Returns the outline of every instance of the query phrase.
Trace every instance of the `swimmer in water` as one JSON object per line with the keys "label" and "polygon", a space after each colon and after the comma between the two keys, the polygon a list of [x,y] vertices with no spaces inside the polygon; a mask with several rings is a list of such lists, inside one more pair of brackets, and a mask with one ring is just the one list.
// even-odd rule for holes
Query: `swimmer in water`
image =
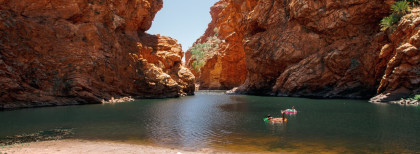
{"label": "swimmer in water", "polygon": [[285,117],[285,113],[286,112],[282,111],[282,118],[274,118],[270,116],[272,115],[267,115],[267,119],[271,122],[286,122],[287,120]]}

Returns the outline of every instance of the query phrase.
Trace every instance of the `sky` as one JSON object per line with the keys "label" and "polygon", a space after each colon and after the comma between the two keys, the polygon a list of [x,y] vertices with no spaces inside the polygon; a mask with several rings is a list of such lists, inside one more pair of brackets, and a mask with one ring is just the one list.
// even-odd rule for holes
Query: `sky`
{"label": "sky", "polygon": [[204,33],[207,27],[211,20],[210,9],[218,0],[163,0],[163,8],[159,11],[155,17],[151,28],[147,32],[150,34],[160,34],[163,36],[168,36],[178,40],[178,41],[182,46],[184,52]]}

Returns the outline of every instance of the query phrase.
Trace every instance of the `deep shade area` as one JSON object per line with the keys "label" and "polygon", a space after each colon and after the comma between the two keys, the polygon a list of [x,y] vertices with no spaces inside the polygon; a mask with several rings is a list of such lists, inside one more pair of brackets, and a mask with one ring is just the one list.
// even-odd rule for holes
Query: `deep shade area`
{"label": "deep shade area", "polygon": [[[374,104],[361,100],[335,100],[256,96],[226,95],[222,92],[210,92],[200,91],[193,96],[171,99],[146,99],[133,102],[116,104],[75,106],[27,109],[0,112],[0,138],[14,135],[61,128],[73,129],[74,133],[71,138],[94,140],[108,140],[129,142],[181,148],[188,150],[199,150],[203,148],[212,148],[230,151],[283,152],[291,151],[304,153],[309,152],[323,152],[327,151],[359,153],[364,152],[381,152],[411,153],[420,151],[420,120],[420,108],[416,106],[403,106],[387,104]],[[280,111],[294,106],[299,112],[295,115],[287,115],[288,120],[287,124],[275,124],[264,122],[263,118],[268,114],[275,116],[281,116]]]}

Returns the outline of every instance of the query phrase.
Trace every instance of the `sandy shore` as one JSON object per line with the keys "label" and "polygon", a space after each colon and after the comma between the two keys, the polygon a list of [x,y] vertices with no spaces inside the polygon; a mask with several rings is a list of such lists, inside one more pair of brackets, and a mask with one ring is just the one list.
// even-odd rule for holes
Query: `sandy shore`
{"label": "sandy shore", "polygon": [[218,152],[208,149],[204,149],[200,151],[188,151],[170,148],[159,147],[146,145],[142,145],[126,143],[113,142],[109,141],[92,141],[80,140],[66,139],[68,140],[63,140],[47,141],[28,143],[9,146],[1,147],[0,150],[0,154],[6,153],[9,154],[53,154],[65,154],[69,153],[74,154],[82,154],[86,153],[93,154],[114,153],[135,154],[133,153],[162,154],[180,154],[178,153],[187,154],[222,153],[226,152]]}

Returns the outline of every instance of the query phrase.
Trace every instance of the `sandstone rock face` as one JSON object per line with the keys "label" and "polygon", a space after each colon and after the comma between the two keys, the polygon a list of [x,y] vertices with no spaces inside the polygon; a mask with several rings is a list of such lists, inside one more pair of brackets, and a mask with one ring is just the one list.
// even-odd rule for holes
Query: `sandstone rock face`
{"label": "sandstone rock face", "polygon": [[[263,95],[316,97],[331,98],[339,97],[346,98],[364,98],[373,96],[376,92],[384,70],[377,69],[380,48],[388,42],[386,34],[379,33],[379,21],[390,12],[388,1],[378,0],[352,0],[348,1],[328,0],[290,0],[286,1],[266,0],[221,0],[225,7],[218,16],[218,21],[212,22],[209,26],[217,25],[221,36],[226,36],[226,46],[231,46],[223,52],[228,54],[231,50],[240,51],[244,50],[247,73],[246,80],[236,91],[241,93]],[[229,37],[236,41],[227,41]]]}
{"label": "sandstone rock face", "polygon": [[371,0],[333,1],[326,0],[312,1],[293,0],[286,3],[282,3],[275,1],[259,1],[248,18],[248,22],[254,24],[248,27],[249,32],[245,41],[249,75],[246,82],[239,89],[247,92],[269,94],[281,96],[303,96],[332,98],[336,97],[353,98],[363,98],[370,97],[375,94],[378,75],[375,71],[376,61],[378,55],[377,51],[381,48],[385,40],[383,36],[377,34],[379,30],[378,21],[389,11],[389,6],[381,0]]}
{"label": "sandstone rock face", "polygon": [[[245,80],[247,72],[246,68],[244,47],[242,42],[244,34],[243,25],[239,24],[244,17],[237,12],[241,11],[240,8],[231,7],[229,2],[225,0],[221,0],[214,5],[211,9],[212,20],[205,33],[194,44],[207,43],[209,39],[220,39],[221,41],[215,49],[211,51],[210,55],[205,64],[201,69],[203,71],[193,71],[197,78],[197,80],[200,85],[200,89],[229,89],[241,85]],[[192,64],[195,58],[191,56],[191,49],[186,54],[187,64],[191,70],[194,70]]]}
{"label": "sandstone rock face", "polygon": [[0,108],[64,105],[73,104],[100,103],[103,99],[108,100],[112,97],[118,98],[124,96],[149,97],[175,97],[187,94],[193,94],[194,88],[194,76],[189,70],[182,66],[182,52],[181,47],[176,40],[166,37],[149,35],[144,33],[150,26],[155,15],[162,7],[162,0],[123,0],[119,1],[97,0],[57,0],[53,1],[41,0],[0,0],[0,88]]}
{"label": "sandstone rock face", "polygon": [[409,14],[403,17],[395,30],[391,29],[387,31],[387,36],[389,41],[388,44],[384,45],[380,51],[379,58],[380,62],[376,69],[384,70],[384,74],[379,85],[378,91],[379,95],[370,100],[374,102],[385,102],[398,100],[404,97],[408,97],[413,94],[420,94],[420,18],[420,14],[418,10],[416,10]]}

